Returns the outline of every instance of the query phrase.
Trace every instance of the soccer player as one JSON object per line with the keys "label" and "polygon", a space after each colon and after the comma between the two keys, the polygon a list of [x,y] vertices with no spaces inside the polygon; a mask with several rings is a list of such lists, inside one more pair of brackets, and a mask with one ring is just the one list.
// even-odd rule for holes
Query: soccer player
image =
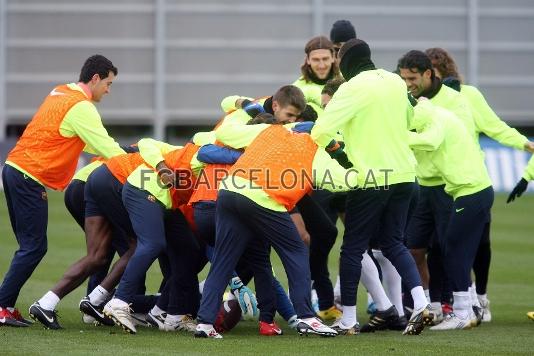
{"label": "soccer player", "polygon": [[293,84],[302,90],[308,104],[319,114],[322,112],[321,99],[321,91],[327,81],[339,76],[339,69],[335,60],[334,48],[332,42],[327,38],[323,36],[319,36],[313,38],[306,43],[304,50],[305,54],[305,58],[304,62],[301,66],[301,76]]}
{"label": "soccer player", "polygon": [[[504,145],[520,150],[526,150],[531,152],[534,147],[534,143],[530,142],[525,136],[521,134],[515,129],[510,127],[498,117],[488,104],[482,94],[476,87],[464,84],[461,77],[458,72],[457,66],[451,55],[445,50],[441,48],[429,48],[425,52],[431,60],[436,76],[444,81],[444,83],[451,83],[453,88],[460,92],[469,102],[473,116],[475,127],[476,142],[478,142],[478,137],[481,132]],[[484,231],[484,235],[479,246],[473,267],[475,278],[476,294],[483,311],[482,321],[487,322],[491,321],[491,313],[489,307],[490,302],[487,297],[487,285],[491,258],[490,235],[490,221]]]}
{"label": "soccer player", "polygon": [[[226,144],[237,149],[247,147],[245,152],[232,168],[227,178],[221,182],[217,203],[217,233],[214,257],[210,271],[204,287],[204,291],[198,315],[197,337],[221,338],[222,337],[212,328],[226,282],[242,253],[255,257],[255,268],[260,268],[264,264],[269,264],[269,256],[265,253],[264,244],[268,241],[281,258],[288,276],[291,300],[300,320],[297,326],[297,331],[302,334],[310,333],[326,336],[334,336],[338,334],[314,317],[310,299],[311,285],[307,248],[300,238],[295,226],[288,213],[303,196],[312,189],[312,184],[323,185],[322,178],[327,170],[332,180],[329,189],[347,190],[349,182],[354,182],[354,177],[347,179],[345,170],[335,162],[311,140],[308,134],[293,133],[285,127],[277,125],[234,125],[221,126],[217,131],[217,139]],[[292,185],[287,185],[282,172],[292,174]]]}
{"label": "soccer player", "polygon": [[339,60],[338,53],[343,44],[348,41],[352,39],[357,38],[355,29],[351,22],[347,20],[337,20],[332,26],[330,33],[330,40],[333,44],[334,52],[337,64],[339,65]]}
{"label": "soccer player", "polygon": [[402,242],[410,198],[414,189],[415,175],[415,160],[407,141],[411,106],[406,95],[406,85],[398,76],[382,69],[377,69],[371,59],[371,50],[366,42],[358,39],[352,39],[345,43],[339,52],[341,73],[347,82],[340,87],[319,118],[311,133],[313,139],[322,147],[328,146],[338,130],[344,138],[347,155],[358,172],[358,188],[350,191],[347,198],[345,226],[340,263],[341,296],[343,308],[343,317],[332,326],[341,333],[351,333],[356,324],[356,294],[361,271],[362,256],[369,246],[370,240],[375,237],[383,253],[395,266],[414,298],[414,310],[404,334],[419,334],[432,317],[413,259]]}
{"label": "soccer player", "polygon": [[[427,299],[433,303],[432,307],[438,322],[441,318],[442,308],[441,303],[443,295],[435,293],[430,295],[429,285],[430,281],[426,254],[430,246],[432,251],[431,256],[435,258],[439,258],[440,245],[450,218],[452,207],[452,198],[444,191],[445,183],[426,153],[421,151],[416,151],[415,156],[418,162],[416,169],[420,189],[418,203],[408,224],[406,233],[407,245],[418,266]],[[411,94],[416,98],[423,96],[429,99],[434,104],[444,108],[455,114],[464,124],[474,139],[474,123],[469,104],[465,98],[458,92],[442,84],[440,79],[435,75],[430,58],[422,51],[412,50],[403,55],[398,61],[397,67],[401,76],[405,81]],[[432,284],[440,283],[447,278],[446,272],[437,261],[432,278]],[[450,289],[445,286],[445,299],[450,299]],[[430,288],[434,293],[438,288]]]}
{"label": "soccer player", "polygon": [[493,203],[494,194],[490,179],[478,146],[470,137],[472,135],[457,117],[449,111],[433,104],[428,100],[420,100],[414,109],[415,113],[412,126],[417,132],[410,132],[409,143],[414,150],[425,151],[445,182],[445,190],[453,199],[453,207],[449,223],[442,241],[444,261],[452,286],[454,302],[453,306],[454,312],[448,315],[440,324],[433,326],[431,330],[467,329],[476,326],[477,322],[472,305],[470,286],[470,273],[483,232],[490,218],[490,210]]}
{"label": "soccer player", "polygon": [[48,209],[46,188],[57,190],[65,189],[74,174],[80,153],[84,150],[106,158],[125,153],[120,147],[108,134],[102,123],[100,116],[94,104],[99,102],[110,90],[118,71],[110,60],[101,55],[93,55],[86,60],[81,70],[78,82],[56,86],[46,97],[15,146],[8,155],[2,176],[10,219],[19,247],[15,255],[0,287],[0,324],[17,326],[28,325],[22,318],[15,305],[19,292],[47,251],[47,225]]}

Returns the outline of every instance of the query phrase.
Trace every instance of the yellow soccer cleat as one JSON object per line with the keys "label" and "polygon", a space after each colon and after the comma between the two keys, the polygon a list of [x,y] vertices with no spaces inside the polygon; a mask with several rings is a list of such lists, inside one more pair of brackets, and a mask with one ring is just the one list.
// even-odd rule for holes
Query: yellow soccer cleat
{"label": "yellow soccer cleat", "polygon": [[534,311],[529,311],[531,312],[527,312],[527,317],[532,320],[534,321]]}
{"label": "yellow soccer cleat", "polygon": [[323,320],[336,320],[342,317],[343,313],[338,309],[334,306],[331,307],[331,308],[317,312],[317,316]]}

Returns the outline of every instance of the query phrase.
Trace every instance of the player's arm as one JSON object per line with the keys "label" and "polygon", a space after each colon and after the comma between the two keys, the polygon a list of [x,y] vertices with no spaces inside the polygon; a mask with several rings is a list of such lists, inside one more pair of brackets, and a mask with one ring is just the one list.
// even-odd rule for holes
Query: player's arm
{"label": "player's arm", "polygon": [[78,136],[86,145],[84,151],[98,155],[107,159],[117,155],[124,154],[125,152],[114,139],[110,137],[102,122],[101,118],[94,104],[88,101],[81,101],[73,106],[68,112],[61,124],[60,129],[61,136],[69,137]]}
{"label": "player's arm", "polygon": [[138,142],[139,152],[144,161],[152,167],[157,168],[158,164],[164,161],[163,155],[171,151],[182,148],[182,146],[171,145],[167,143],[155,140],[151,138],[143,138]]}
{"label": "player's arm", "polygon": [[197,159],[202,162],[210,164],[232,164],[236,162],[242,154],[244,152],[227,147],[223,147],[212,144],[208,144],[203,146],[198,150],[197,155]]}
{"label": "player's arm", "polygon": [[414,114],[413,123],[418,132],[408,132],[408,140],[410,148],[423,151],[434,151],[440,146],[444,139],[445,135],[444,129],[441,120],[433,119],[436,115],[443,115],[427,100],[423,101],[420,101],[414,109]]}
{"label": "player's arm", "polygon": [[201,146],[215,143],[216,139],[215,131],[210,131],[208,132],[199,132],[195,133],[191,141],[197,146]]}
{"label": "player's arm", "polygon": [[227,125],[221,125],[216,131],[216,136],[217,140],[230,147],[237,149],[246,148],[262,131],[271,126],[272,125],[266,124],[247,125],[243,124],[229,124]]}
{"label": "player's arm", "polygon": [[333,192],[340,191],[347,191],[357,187],[357,171],[352,169],[346,170],[335,160],[331,158],[329,154],[319,147],[314,157],[312,164],[313,178],[315,187],[329,190]]}
{"label": "player's arm", "polygon": [[515,129],[509,126],[497,116],[478,89],[472,87],[469,88],[470,92],[471,103],[474,113],[475,123],[480,131],[495,140],[504,145],[516,148],[517,149],[531,149],[528,147],[529,140]]}
{"label": "player's arm", "polygon": [[357,115],[358,111],[365,105],[368,100],[369,93],[360,86],[355,87],[351,87],[345,83],[337,91],[325,109],[322,115],[319,116],[311,133],[312,139],[321,147],[327,147],[336,137],[338,131]]}

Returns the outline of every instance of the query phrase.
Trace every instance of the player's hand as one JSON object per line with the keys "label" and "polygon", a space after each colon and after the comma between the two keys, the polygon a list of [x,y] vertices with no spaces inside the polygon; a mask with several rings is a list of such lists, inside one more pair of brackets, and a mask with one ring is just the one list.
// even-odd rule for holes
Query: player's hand
{"label": "player's hand", "polygon": [[241,308],[243,316],[250,317],[256,317],[259,312],[255,295],[252,290],[243,284],[239,277],[233,277],[229,285],[232,293],[236,298]]}
{"label": "player's hand", "polygon": [[521,179],[516,185],[513,189],[509,196],[508,195],[507,203],[509,203],[520,197],[526,190],[528,186],[528,181],[523,178],[521,178]]}
{"label": "player's hand", "polygon": [[530,141],[527,141],[524,145],[524,149],[527,151],[531,153],[534,153],[534,142]]}
{"label": "player's hand", "polygon": [[170,188],[174,186],[175,180],[175,175],[173,171],[166,165],[164,161],[161,161],[156,167],[157,172],[160,179],[162,183],[165,188]]}
{"label": "player's hand", "polygon": [[250,102],[245,104],[245,101],[243,104],[243,109],[250,117],[255,118],[258,114],[266,112],[264,108],[260,103],[256,102]]}

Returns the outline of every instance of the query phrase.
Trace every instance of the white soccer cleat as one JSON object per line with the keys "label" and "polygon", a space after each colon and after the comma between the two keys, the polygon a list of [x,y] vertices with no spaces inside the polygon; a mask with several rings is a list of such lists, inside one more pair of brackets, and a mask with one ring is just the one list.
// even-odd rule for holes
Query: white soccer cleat
{"label": "white soccer cleat", "polygon": [[457,316],[453,313],[450,314],[438,325],[431,327],[430,330],[439,331],[447,330],[470,329],[473,323],[472,318],[462,319]]}
{"label": "white soccer cleat", "polygon": [[424,327],[431,324],[434,318],[434,314],[432,312],[431,305],[429,304],[424,307],[419,309],[414,309],[412,314],[409,320],[405,330],[403,331],[403,335],[419,335],[423,331]]}
{"label": "white soccer cleat", "polygon": [[479,298],[479,300],[483,313],[482,322],[491,322],[492,318],[490,308],[490,301],[487,299],[483,299]]}
{"label": "white soccer cleat", "polygon": [[125,302],[116,298],[113,298],[105,305],[104,310],[104,314],[112,319],[115,323],[123,328],[127,332],[132,334],[136,333],[135,323],[132,317],[131,312],[130,306]]}
{"label": "white soccer cleat", "polygon": [[333,337],[338,335],[337,331],[331,328],[324,324],[317,318],[307,318],[305,319],[300,319],[298,323],[296,328],[297,332],[301,335],[307,335],[311,334],[328,337]]}
{"label": "white soccer cleat", "polygon": [[167,314],[165,313],[161,313],[160,315],[156,315],[151,312],[150,310],[146,317],[146,321],[154,327],[159,329],[160,330],[165,330],[164,325],[165,319]]}
{"label": "white soccer cleat", "polygon": [[163,330],[168,331],[180,331],[195,332],[197,329],[197,324],[195,320],[189,315],[184,315],[181,320],[173,321],[165,320],[164,324],[163,325]]}
{"label": "white soccer cleat", "polygon": [[205,338],[222,339],[223,337],[222,335],[217,332],[211,324],[198,324],[195,331],[194,336],[196,338]]}

